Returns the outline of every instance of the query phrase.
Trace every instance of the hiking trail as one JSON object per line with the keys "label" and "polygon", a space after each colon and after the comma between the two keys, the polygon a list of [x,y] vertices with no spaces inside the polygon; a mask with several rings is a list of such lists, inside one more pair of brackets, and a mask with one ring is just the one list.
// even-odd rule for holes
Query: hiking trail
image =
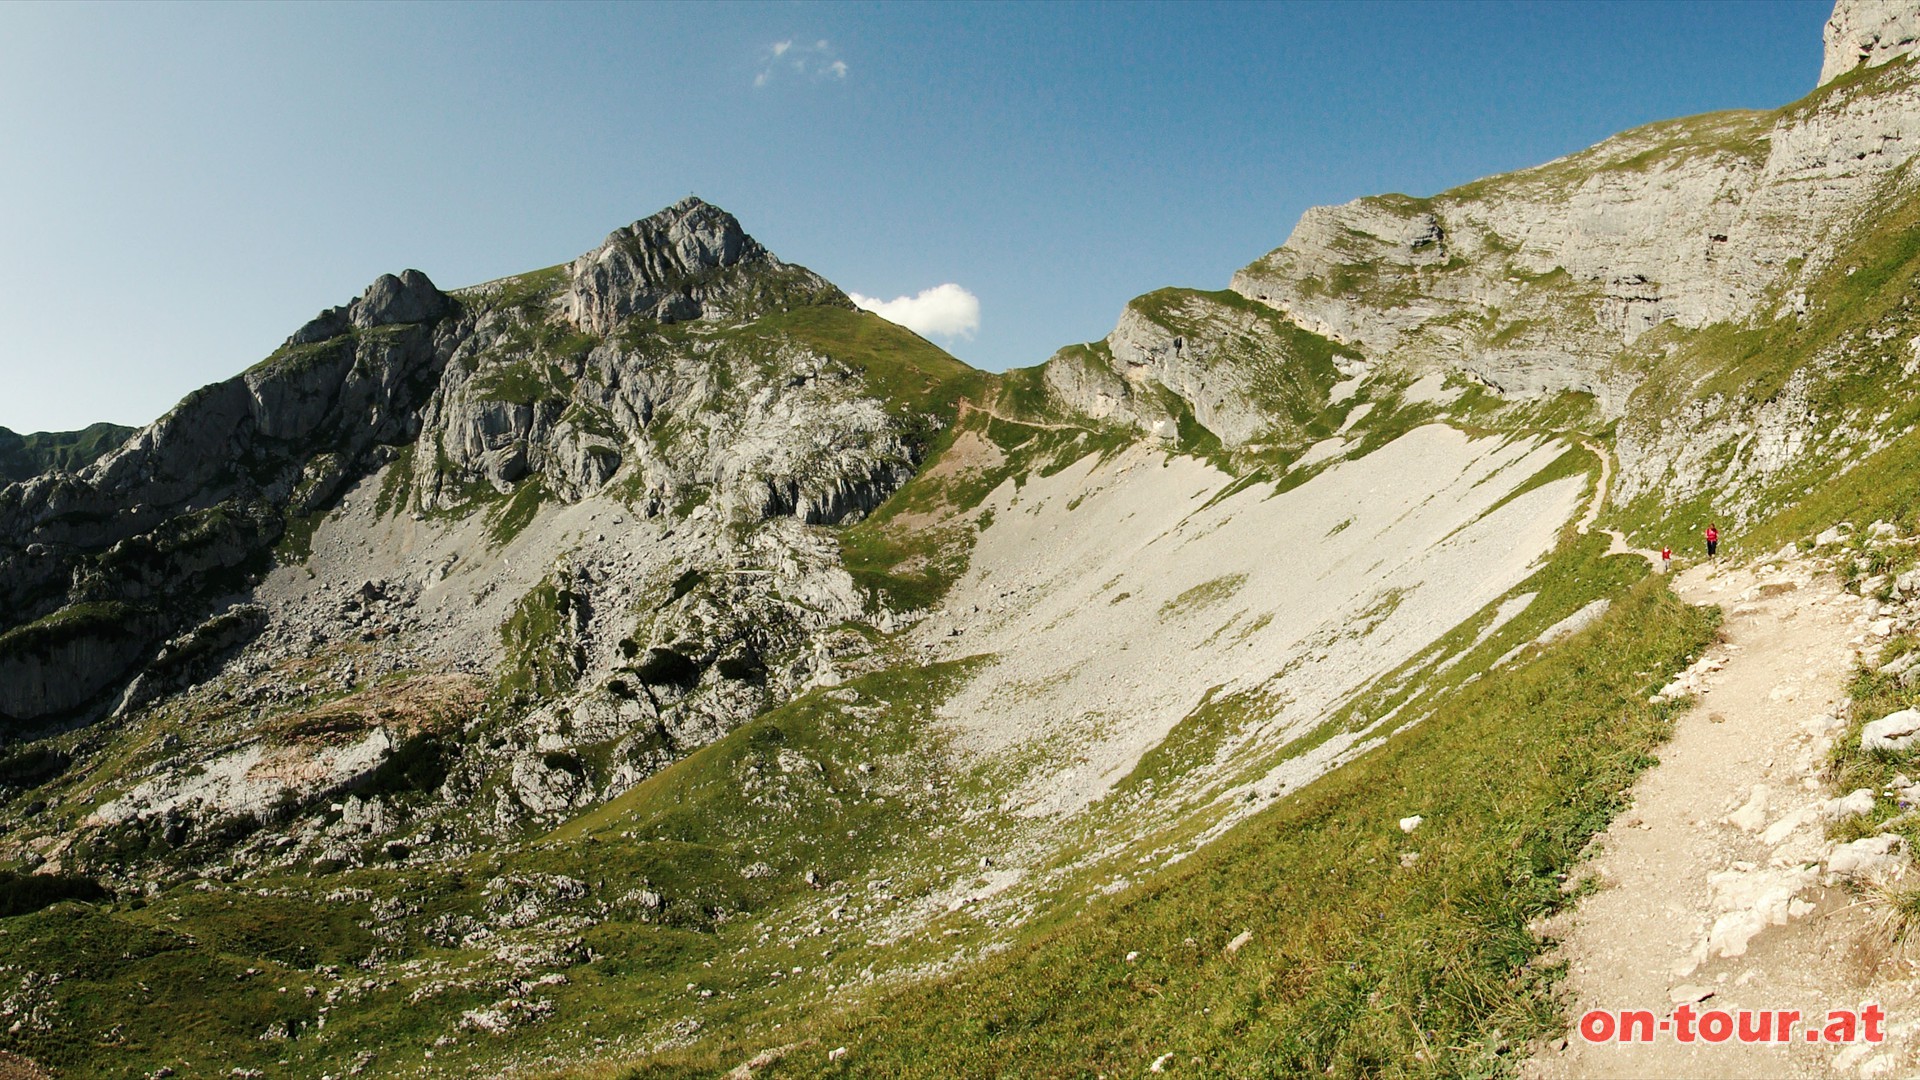
{"label": "hiking trail", "polygon": [[[1597,840],[1581,874],[1596,886],[1593,893],[1540,928],[1569,968],[1564,988],[1570,1031],[1523,1066],[1522,1075],[1537,1080],[1566,1077],[1910,1076],[1920,1061],[1920,994],[1911,964],[1886,960],[1873,941],[1871,914],[1825,869],[1832,795],[1820,777],[1831,740],[1845,730],[1846,681],[1868,636],[1865,601],[1841,590],[1831,576],[1796,557],[1740,569],[1706,562],[1677,573],[1672,587],[1688,603],[1722,605],[1725,615],[1720,638],[1680,680],[1697,698],[1634,791],[1632,803]],[[1698,1016],[1710,1010],[1794,1010],[1823,1021],[1829,1008],[1857,1009],[1869,1001],[1883,1005],[1889,1037],[1881,1046],[1811,1044],[1797,1031],[1788,1045],[1682,1042],[1669,1032],[1648,1043],[1584,1043],[1577,1021],[1588,1009],[1647,1009],[1664,1022],[1684,1003]]]}
{"label": "hiking trail", "polygon": [[1006,423],[1044,430],[1067,431],[1078,431],[1093,434],[1094,429],[1078,424],[1057,423],[1020,419],[1007,416],[992,409],[963,398],[957,402],[955,424],[968,412],[978,412],[990,418]]}

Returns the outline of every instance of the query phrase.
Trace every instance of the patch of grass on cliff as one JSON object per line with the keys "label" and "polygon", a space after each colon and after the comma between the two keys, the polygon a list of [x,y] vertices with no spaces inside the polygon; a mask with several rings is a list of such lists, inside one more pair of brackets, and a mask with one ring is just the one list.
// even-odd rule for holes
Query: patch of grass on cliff
{"label": "patch of grass on cliff", "polygon": [[[1266,413],[1274,426],[1265,439],[1295,440],[1327,407],[1329,390],[1340,378],[1335,359],[1357,360],[1360,351],[1299,327],[1273,309],[1230,290],[1210,291],[1170,288],[1146,294],[1129,303],[1134,310],[1182,336],[1211,341],[1214,350],[1209,366],[1242,374],[1250,399]],[[1222,324],[1224,318],[1237,318],[1246,329],[1233,329]]]}
{"label": "patch of grass on cliff", "polygon": [[1233,574],[1218,577],[1188,589],[1161,605],[1160,614],[1163,618],[1180,618],[1212,606],[1234,596],[1244,584],[1247,576],[1243,574]]}
{"label": "patch of grass on cliff", "polygon": [[527,704],[552,697],[572,689],[580,668],[579,648],[572,631],[572,612],[578,598],[566,586],[553,578],[540,583],[521,599],[500,629],[505,655],[495,689],[495,699],[514,704]]}
{"label": "patch of grass on cliff", "polygon": [[1223,684],[1208,689],[1199,703],[1171,729],[1163,740],[1141,755],[1134,767],[1113,789],[1118,796],[1154,785],[1164,787],[1175,784],[1213,762],[1228,738],[1246,728],[1253,717],[1277,712],[1276,704],[1262,688],[1222,695]]}
{"label": "patch of grass on cliff", "polygon": [[[989,401],[992,410],[1014,419],[1051,421],[1061,419],[1062,412],[1046,381],[1046,364],[1025,368],[1011,369],[1001,374],[995,382]],[[1059,350],[1051,362],[1095,363],[1111,367],[1111,353],[1104,341],[1068,346]]]}
{"label": "patch of grass on cliff", "polygon": [[951,417],[961,396],[978,395],[990,378],[909,330],[869,312],[824,305],[815,305],[769,314],[748,328],[755,334],[781,334],[800,341],[826,356],[861,371],[871,393],[901,415],[937,414]]}
{"label": "patch of grass on cliff", "polygon": [[376,516],[384,518],[405,509],[412,494],[418,442],[398,448],[398,453],[382,475],[380,487],[374,506]]}
{"label": "patch of grass on cliff", "polygon": [[279,564],[292,566],[305,563],[311,556],[312,543],[316,532],[327,516],[327,512],[323,510],[304,514],[291,514],[287,517],[284,530],[274,549],[274,555]]}
{"label": "patch of grass on cliff", "polygon": [[[1183,1072],[1234,1076],[1427,1074],[1483,1075],[1510,1070],[1531,1040],[1561,1030],[1551,994],[1557,970],[1537,964],[1542,946],[1526,926],[1571,902],[1561,887],[1585,845],[1628,801],[1630,786],[1670,730],[1669,708],[1647,705],[1642,671],[1672,669],[1702,648],[1713,632],[1713,614],[1683,605],[1655,578],[1632,588],[1600,623],[1529,664],[1494,673],[1450,695],[1429,720],[1256,816],[1213,845],[1125,892],[1039,920],[994,957],[780,1032],[779,1042],[809,1038],[851,1050],[842,1067],[868,1075],[1135,1075],[1169,1052]],[[737,1041],[665,1053],[625,1074],[632,1077],[703,1075],[746,1059],[761,1046]],[[788,1068],[794,1075],[824,1071],[824,1055]],[[1410,836],[1396,821],[1417,813],[1427,820]],[[1236,952],[1225,947],[1243,932],[1250,940]]]}
{"label": "patch of grass on cliff", "polygon": [[521,480],[508,498],[489,513],[488,536],[495,547],[502,547],[512,542],[537,518],[540,511],[551,497],[543,477],[534,474]]}
{"label": "patch of grass on cliff", "polygon": [[47,656],[58,646],[92,636],[135,636],[131,624],[152,614],[149,610],[119,601],[100,601],[67,605],[41,619],[12,628],[0,634],[0,658],[23,655]]}
{"label": "patch of grass on cliff", "polygon": [[516,360],[487,366],[475,378],[475,395],[480,400],[527,406],[532,406],[548,400],[565,401],[571,392],[571,382],[555,364],[531,360]]}
{"label": "patch of grass on cliff", "polygon": [[1581,445],[1574,445],[1565,450],[1544,468],[1510,491],[1481,514],[1481,518],[1494,514],[1509,504],[1535,490],[1563,479],[1582,476],[1588,477],[1591,482],[1583,486],[1577,514],[1584,515],[1591,495],[1593,483],[1597,483],[1599,468],[1594,452]]}
{"label": "patch of grass on cliff", "polygon": [[48,472],[76,472],[123,445],[136,429],[108,423],[96,423],[78,431],[33,433],[22,436],[0,426],[0,483],[23,480]]}
{"label": "patch of grass on cliff", "polygon": [[477,312],[520,307],[548,300],[567,284],[567,264],[564,263],[477,286],[453,291],[453,295],[469,308]]}

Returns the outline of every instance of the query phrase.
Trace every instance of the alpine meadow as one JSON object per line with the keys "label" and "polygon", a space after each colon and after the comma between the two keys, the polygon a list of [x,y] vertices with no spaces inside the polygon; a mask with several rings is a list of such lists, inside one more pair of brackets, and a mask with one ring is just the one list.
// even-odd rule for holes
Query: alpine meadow
{"label": "alpine meadow", "polygon": [[[1838,0],[1818,87],[1785,107],[1658,121],[1559,159],[1419,198],[1388,194],[1315,209],[1220,292],[1166,287],[1127,302],[1110,334],[1007,372],[980,371],[756,240],[730,212],[692,196],[621,228],[573,261],[457,289],[405,269],[300,326],[274,352],[142,427],[0,436],[0,1077],[862,1077],[1911,1075],[1920,1070],[1920,781],[1920,37],[1920,7],[1902,0]],[[1589,1013],[1858,1009],[1886,1013],[1880,1039],[1595,1041]]]}

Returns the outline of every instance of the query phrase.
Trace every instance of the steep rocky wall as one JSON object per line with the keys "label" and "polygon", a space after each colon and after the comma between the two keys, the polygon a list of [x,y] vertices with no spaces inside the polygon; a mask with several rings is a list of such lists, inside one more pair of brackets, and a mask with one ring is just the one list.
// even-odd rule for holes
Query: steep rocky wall
{"label": "steep rocky wall", "polygon": [[1112,333],[1096,346],[1074,346],[1054,356],[1045,367],[1044,378],[1056,400],[1083,415],[1170,434],[1177,401],[1228,448],[1299,442],[1302,419],[1324,407],[1330,386],[1343,374],[1358,374],[1367,367],[1358,354],[1301,329],[1276,313],[1233,294],[1168,288],[1135,299],[1124,309]]}
{"label": "steep rocky wall", "polygon": [[1823,85],[1857,68],[1877,66],[1910,54],[1920,43],[1920,12],[1907,0],[1836,0],[1835,8],[1825,27],[1825,52],[1818,84]]}
{"label": "steep rocky wall", "polygon": [[1634,378],[1615,369],[1614,357],[1648,330],[1669,321],[1688,328],[1792,309],[1794,283],[1818,271],[1836,239],[1854,227],[1920,145],[1920,98],[1911,64],[1901,63],[1773,112],[1712,114],[1638,129],[1566,158],[1422,199],[1386,195],[1307,212],[1284,246],[1235,275],[1233,289],[1285,312],[1301,325],[1415,370],[1464,369],[1514,396],[1540,396],[1569,388],[1593,391],[1610,416],[1623,413]]}

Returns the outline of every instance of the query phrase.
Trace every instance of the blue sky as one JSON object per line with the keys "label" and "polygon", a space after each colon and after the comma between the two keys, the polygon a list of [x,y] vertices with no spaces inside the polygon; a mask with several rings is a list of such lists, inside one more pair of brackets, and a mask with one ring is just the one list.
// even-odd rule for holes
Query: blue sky
{"label": "blue sky", "polygon": [[417,266],[446,289],[568,260],[616,228],[693,192],[734,212],[766,246],[853,291],[886,300],[952,282],[978,299],[978,329],[939,341],[965,360],[992,369],[1042,362],[1059,345],[1104,336],[1127,298],[1166,284],[1222,289],[1237,268],[1280,244],[1304,208],[1388,190],[1422,194],[1573,151],[1630,126],[1679,114],[1785,104],[1813,87],[1827,2],[1648,3],[1620,4],[816,4],[0,5],[0,424],[23,431],[151,421],[190,389],[245,369],[321,308],[353,297],[377,274]]}

